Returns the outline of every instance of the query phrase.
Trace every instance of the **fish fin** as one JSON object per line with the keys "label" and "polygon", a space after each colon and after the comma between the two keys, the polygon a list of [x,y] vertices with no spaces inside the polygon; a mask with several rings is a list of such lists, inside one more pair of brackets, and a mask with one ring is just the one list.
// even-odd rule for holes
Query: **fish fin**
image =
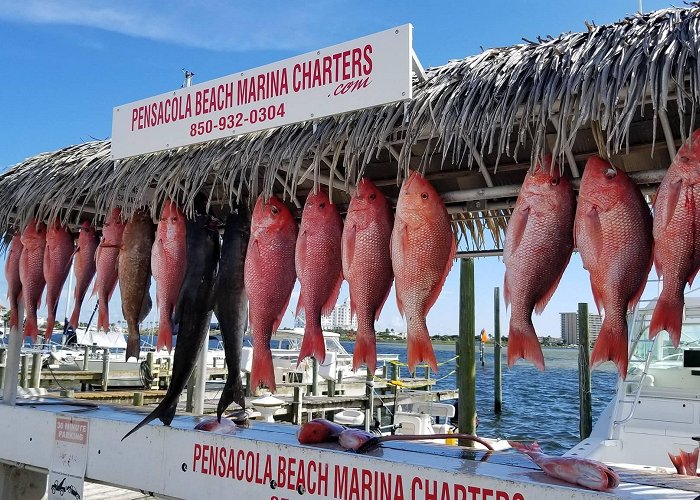
{"label": "fish fin", "polygon": [[161,420],[168,427],[175,415],[179,395],[171,394],[169,390],[165,397],[161,401],[155,409],[138,424],[126,434],[122,437],[121,441],[124,441],[128,437],[143,427],[157,418]]}
{"label": "fish fin", "polygon": [[450,229],[451,238],[450,252],[445,264],[441,280],[434,289],[432,294],[429,298],[424,313],[426,314],[433,306],[437,300],[443,287],[447,277],[452,267],[456,252],[456,239],[453,231]]}
{"label": "fish fin", "polygon": [[385,294],[381,302],[377,308],[375,313],[374,320],[378,321],[382,310],[388,298],[389,294],[391,290],[391,284],[387,289]]}
{"label": "fish fin", "polygon": [[146,287],[146,291],[143,296],[141,309],[139,313],[138,321],[139,323],[143,322],[148,315],[151,311],[153,304],[152,300],[148,291],[150,287],[150,279],[149,279]]}
{"label": "fish fin", "polygon": [[516,324],[511,315],[511,320],[509,330],[507,352],[507,363],[509,367],[512,367],[518,359],[523,358],[533,363],[540,371],[544,371],[545,367],[545,362],[539,341],[531,321],[527,321],[526,324]]}
{"label": "fish fin", "polygon": [[602,237],[602,228],[598,211],[596,207],[592,206],[584,215],[583,220],[583,230],[590,239],[593,247],[588,257],[597,261],[597,257],[601,254],[604,244]]}
{"label": "fish fin", "polygon": [[530,444],[514,441],[507,441],[512,448],[525,453],[530,452],[541,453],[541,448],[537,441]]}
{"label": "fish fin", "polygon": [[677,472],[677,474],[682,475],[686,475],[686,470],[685,465],[682,459],[683,458],[681,454],[677,455],[674,455],[670,452],[668,452],[668,455]]}
{"label": "fish fin", "polygon": [[47,323],[44,336],[44,337],[47,341],[51,336],[53,332],[55,320],[54,316],[53,321],[51,317],[47,318]]}
{"label": "fish fin", "polygon": [[348,279],[350,272],[350,268],[354,257],[356,238],[356,224],[346,224],[343,229],[341,254],[342,258],[343,274],[346,280]]}
{"label": "fish fin", "polygon": [[[234,402],[244,410],[245,410],[245,390],[242,383],[240,372],[239,372],[234,376],[228,376],[217,406],[217,420],[221,422],[221,417],[230,404]],[[273,385],[274,383],[274,375],[273,377]]]}
{"label": "fish fin", "polygon": [[27,315],[25,320],[23,338],[30,337],[32,341],[32,343],[36,343],[38,335],[38,326],[36,316],[33,317],[29,315]]}
{"label": "fish fin", "polygon": [[336,305],[340,290],[341,285],[343,281],[343,277],[342,272],[339,272],[336,281],[325,303],[322,308],[322,315],[330,315]]}
{"label": "fish fin", "polygon": [[627,308],[628,312],[632,312],[638,303],[646,287],[647,281],[648,276],[651,270],[653,263],[653,245],[652,247],[648,264],[645,270],[644,278],[645,279],[641,280],[639,288],[632,298],[629,300]]}
{"label": "fish fin", "polygon": [[395,290],[396,296],[396,301],[397,307],[399,314],[403,317],[405,316],[404,311],[403,302],[400,296],[398,289]]}
{"label": "fish fin", "polygon": [[416,365],[421,362],[427,363],[434,372],[438,372],[438,367],[435,355],[433,350],[424,316],[418,316],[413,321],[409,318],[407,332],[407,362],[410,373],[415,373]]}
{"label": "fish fin", "polygon": [[541,314],[552,297],[555,292],[566,269],[570,260],[573,248],[572,247],[564,264],[563,265],[559,274],[553,282],[550,288],[539,300],[535,305],[534,311],[537,315]]}
{"label": "fish fin", "polygon": [[76,330],[79,325],[80,304],[77,301],[70,319],[69,320],[69,325],[73,326],[74,330],[75,328]]}
{"label": "fish fin", "polygon": [[681,291],[680,297],[675,294],[665,293],[665,288],[660,295],[653,312],[649,328],[649,338],[652,339],[660,332],[664,330],[667,331],[674,347],[678,347],[680,340],[684,306],[684,298]]}
{"label": "fish fin", "polygon": [[506,307],[506,311],[507,311],[509,307],[511,302],[510,297],[510,290],[507,277],[504,277],[504,302]]}
{"label": "fish fin", "polygon": [[140,354],[140,332],[137,324],[133,333],[130,328],[128,336],[125,358],[125,362],[129,360],[129,358],[134,357],[138,361]]}
{"label": "fish fin", "polygon": [[376,369],[376,335],[374,329],[370,329],[358,328],[353,354],[353,371],[357,371],[364,362],[367,366],[368,373],[375,373]]}
{"label": "fish fin", "polygon": [[300,291],[295,312],[295,317],[299,317],[300,313],[303,309],[304,305],[303,294],[303,286]]}
{"label": "fish fin", "polygon": [[298,358],[297,368],[306,357],[312,356],[320,363],[325,362],[326,353],[325,348],[325,342],[320,324],[313,324],[310,320],[310,318],[306,318],[305,330]]}
{"label": "fish fin", "polygon": [[254,357],[250,374],[250,387],[251,391],[255,391],[259,387],[264,386],[268,388],[272,393],[276,393],[276,385],[274,372],[274,368],[271,351],[269,349],[256,349],[253,355]]}
{"label": "fish fin", "polygon": [[[668,183],[666,193],[667,195],[663,201],[663,206],[655,207],[661,210],[655,210],[654,217],[658,219],[657,224],[660,227],[665,229],[672,219],[680,198],[683,183],[681,179],[676,180],[678,181]],[[658,201],[658,196],[655,202],[655,206]]]}
{"label": "fish fin", "polygon": [[159,351],[163,348],[167,349],[168,353],[172,351],[172,339],[173,333],[171,321],[160,321],[159,323],[157,344],[156,351]]}
{"label": "fish fin", "polygon": [[592,368],[606,361],[611,361],[617,366],[620,376],[623,380],[626,378],[628,363],[628,357],[627,332],[626,328],[615,328],[610,326],[609,319],[612,316],[606,313],[606,316],[603,321],[600,332],[593,349],[591,353],[590,363]]}
{"label": "fish fin", "polygon": [[295,252],[295,266],[297,275],[300,277],[303,275],[303,272],[306,268],[307,244],[308,235],[306,230],[299,233],[296,243]]}
{"label": "fish fin", "polygon": [[272,330],[273,335],[277,330],[281,322],[288,307],[291,297],[291,290],[290,293],[286,300],[284,307],[281,309],[279,313],[275,319],[273,323]]}
{"label": "fish fin", "polygon": [[507,229],[506,242],[509,254],[514,253],[519,246],[526,229],[531,209],[529,205],[523,204],[514,211],[508,223]]}
{"label": "fish fin", "polygon": [[98,306],[98,318],[97,327],[98,331],[102,328],[105,332],[109,332],[109,315],[108,304],[101,301]]}

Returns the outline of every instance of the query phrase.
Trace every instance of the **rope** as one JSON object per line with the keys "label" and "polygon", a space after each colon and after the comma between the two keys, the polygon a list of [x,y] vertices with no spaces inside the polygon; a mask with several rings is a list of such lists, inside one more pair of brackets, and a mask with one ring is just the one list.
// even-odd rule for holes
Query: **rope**
{"label": "rope", "polygon": [[[438,363],[437,362],[437,366],[443,366],[456,360],[459,358],[459,355],[455,355],[455,356],[445,361]],[[396,360],[392,360],[388,362],[393,365],[406,367],[409,365],[407,364]],[[417,365],[417,367],[421,367],[423,368],[429,366],[427,363],[421,363]]]}
{"label": "rope", "polygon": [[147,361],[145,360],[140,363],[139,371],[140,375],[140,379],[142,383],[144,388],[150,389],[153,381],[155,377],[151,371]]}
{"label": "rope", "polygon": [[444,376],[438,379],[435,379],[434,382],[438,382],[443,380],[451,376],[456,373],[456,370],[452,370],[451,372]]}

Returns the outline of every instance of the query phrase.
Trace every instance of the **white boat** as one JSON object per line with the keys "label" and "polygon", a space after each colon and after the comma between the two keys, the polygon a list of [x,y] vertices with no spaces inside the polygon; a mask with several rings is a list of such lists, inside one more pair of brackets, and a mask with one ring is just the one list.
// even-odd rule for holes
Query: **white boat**
{"label": "white boat", "polygon": [[[298,359],[304,332],[303,327],[289,330],[278,330],[272,337],[271,348],[278,395],[291,393],[295,385],[312,383],[313,375],[313,358],[306,358],[297,366]],[[323,363],[318,364],[318,382],[322,384],[329,380],[343,383],[346,395],[357,395],[365,393],[367,374],[366,366],[361,367],[355,372],[352,368],[352,354],[348,353],[341,343],[339,333],[323,331],[326,349],[326,357]],[[253,348],[251,340],[247,337],[243,347],[241,369],[248,375],[252,369],[253,355]],[[377,361],[378,366],[376,374],[381,374],[385,363],[398,359],[398,355],[377,354]]]}
{"label": "white boat", "polygon": [[631,323],[629,368],[626,379],[618,381],[616,395],[599,417],[589,437],[570,450],[567,455],[599,460],[611,465],[630,466],[667,472],[675,471],[667,453],[679,454],[680,450],[691,451],[697,447],[700,433],[700,297],[686,297],[685,314],[679,348],[674,348],[666,331],[649,340],[649,325],[656,301],[652,300],[636,311]]}

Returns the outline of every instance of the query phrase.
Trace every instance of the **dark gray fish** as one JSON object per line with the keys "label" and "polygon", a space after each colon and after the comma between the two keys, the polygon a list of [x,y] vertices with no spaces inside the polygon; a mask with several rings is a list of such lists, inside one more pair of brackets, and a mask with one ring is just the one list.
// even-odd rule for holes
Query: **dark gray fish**
{"label": "dark gray fish", "polygon": [[123,440],[143,426],[158,418],[166,425],[170,425],[174,417],[180,396],[193,370],[200,350],[207,335],[213,308],[213,291],[219,255],[219,234],[211,218],[205,215],[197,215],[195,220],[187,220],[187,269],[175,310],[174,321],[177,325],[177,342],[174,354],[172,379],[166,395],[156,408],[142,421],[124,436]]}
{"label": "dark gray fish", "polygon": [[226,409],[233,401],[245,410],[245,391],[242,383],[240,371],[242,343],[247,323],[247,307],[248,301],[244,283],[244,266],[250,231],[250,221],[247,211],[242,205],[229,214],[224,231],[219,268],[215,290],[215,312],[222,332],[228,376],[217,407],[218,421]]}

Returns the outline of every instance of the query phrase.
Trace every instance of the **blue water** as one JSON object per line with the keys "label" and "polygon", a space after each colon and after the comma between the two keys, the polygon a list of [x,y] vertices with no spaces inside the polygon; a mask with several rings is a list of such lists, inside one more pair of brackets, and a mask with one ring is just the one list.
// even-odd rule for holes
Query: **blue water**
{"label": "blue water", "polygon": [[[478,434],[482,436],[524,440],[537,440],[546,453],[561,454],[579,442],[578,367],[578,349],[543,349],[546,367],[543,373],[522,359],[512,368],[507,368],[505,361],[505,349],[502,354],[502,415],[494,415],[494,360],[492,346],[485,350],[484,366],[482,367],[477,351],[476,389],[477,411],[479,421]],[[613,364],[606,363],[591,373],[593,423],[614,395],[617,374]],[[440,367],[439,372],[431,377],[438,380],[434,389],[456,388],[455,361],[450,361]],[[400,362],[406,362],[406,344],[377,344],[377,353],[398,354]],[[434,348],[438,363],[446,362],[455,356],[455,346],[434,344]],[[351,353],[354,346],[352,342],[342,342],[346,349]],[[402,366],[401,377],[409,377],[408,369]],[[420,368],[416,371],[421,377],[423,373]]]}

